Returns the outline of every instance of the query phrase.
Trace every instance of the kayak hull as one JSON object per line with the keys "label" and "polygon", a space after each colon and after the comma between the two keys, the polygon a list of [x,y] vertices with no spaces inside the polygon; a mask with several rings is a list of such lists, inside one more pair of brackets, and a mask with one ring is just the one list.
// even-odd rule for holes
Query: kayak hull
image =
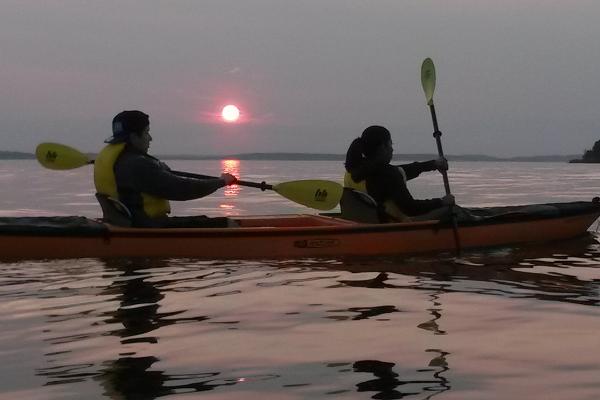
{"label": "kayak hull", "polygon": [[[44,259],[98,257],[176,257],[210,259],[289,259],[319,257],[378,256],[453,251],[456,247],[453,229],[450,224],[442,224],[437,221],[383,224],[356,223],[331,216],[293,215],[239,217],[240,228],[186,228],[166,229],[124,228],[102,224],[103,229],[87,233],[53,231],[44,233],[28,232],[0,232],[0,259]],[[562,240],[586,234],[588,228],[600,215],[600,207],[593,206],[580,212],[550,217],[518,216],[462,225],[457,228],[462,249]]]}

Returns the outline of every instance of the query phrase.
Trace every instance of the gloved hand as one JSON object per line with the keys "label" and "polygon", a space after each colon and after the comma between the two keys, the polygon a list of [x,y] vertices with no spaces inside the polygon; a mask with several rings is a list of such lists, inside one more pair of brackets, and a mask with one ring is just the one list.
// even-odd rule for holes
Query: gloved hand
{"label": "gloved hand", "polygon": [[233,175],[228,173],[222,173],[221,175],[221,179],[224,181],[226,186],[229,186],[237,183],[238,179]]}
{"label": "gloved hand", "polygon": [[448,169],[448,161],[443,157],[441,157],[436,160],[435,159],[435,163],[436,169],[440,172],[447,171]]}
{"label": "gloved hand", "polygon": [[444,206],[451,206],[455,204],[455,199],[454,195],[450,194],[447,195],[441,198],[442,202]]}

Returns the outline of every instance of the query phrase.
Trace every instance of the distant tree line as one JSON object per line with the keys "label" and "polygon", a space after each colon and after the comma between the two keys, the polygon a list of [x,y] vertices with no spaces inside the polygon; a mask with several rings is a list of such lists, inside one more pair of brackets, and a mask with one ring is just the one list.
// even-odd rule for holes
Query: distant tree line
{"label": "distant tree line", "polygon": [[[158,158],[168,160],[215,160],[228,159],[251,160],[274,160],[293,161],[297,160],[316,161],[324,160],[331,161],[340,161],[342,164],[345,159],[345,154],[326,154],[304,153],[242,153],[240,154],[218,155],[187,155],[183,154],[177,155],[158,155]],[[514,161],[521,162],[566,162],[570,160],[573,162],[600,162],[600,144],[597,142],[591,152],[597,153],[597,161],[593,161],[571,160],[577,155],[554,155],[532,156],[498,157],[476,154],[452,155],[446,155],[449,161],[475,161],[508,162]],[[394,155],[394,160],[399,161],[422,161],[437,158],[437,154],[427,153],[421,154],[398,154]],[[9,151],[0,151],[0,159],[8,160],[29,159],[36,159],[35,155],[30,153]],[[96,155],[91,153],[86,154],[90,159],[94,159]]]}
{"label": "distant tree line", "polygon": [[0,151],[0,159],[35,159],[34,155],[30,153],[19,152],[7,151]]}
{"label": "distant tree line", "polygon": [[591,150],[585,150],[585,151],[582,158],[580,159],[576,159],[569,161],[572,163],[600,163],[600,140],[599,140],[594,143],[594,145]]}

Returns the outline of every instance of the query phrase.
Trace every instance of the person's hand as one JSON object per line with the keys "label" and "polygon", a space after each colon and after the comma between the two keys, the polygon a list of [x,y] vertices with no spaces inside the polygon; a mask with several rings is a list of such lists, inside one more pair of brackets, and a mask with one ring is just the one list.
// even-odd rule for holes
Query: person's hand
{"label": "person's hand", "polygon": [[234,184],[237,183],[238,179],[233,175],[228,173],[222,173],[221,175],[221,179],[224,181],[226,186],[229,186]]}
{"label": "person's hand", "polygon": [[444,206],[451,206],[455,204],[455,199],[454,195],[450,194],[448,194],[441,199]]}
{"label": "person's hand", "polygon": [[435,164],[436,168],[439,172],[443,172],[448,170],[448,162],[445,157],[441,157],[436,160],[435,159]]}

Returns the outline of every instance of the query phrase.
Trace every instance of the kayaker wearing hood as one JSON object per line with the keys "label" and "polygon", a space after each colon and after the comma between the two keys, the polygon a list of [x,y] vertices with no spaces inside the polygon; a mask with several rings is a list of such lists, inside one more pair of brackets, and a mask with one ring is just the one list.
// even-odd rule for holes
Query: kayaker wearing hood
{"label": "kayaker wearing hood", "polygon": [[125,205],[131,213],[132,226],[143,227],[223,227],[232,225],[228,218],[208,218],[204,216],[176,217],[168,217],[170,210],[169,200],[189,200],[204,197],[225,186],[234,184],[237,180],[233,175],[225,173],[218,178],[210,177],[171,170],[166,164],[147,153],[152,137],[149,132],[149,116],[141,111],[122,111],[115,116],[112,122],[113,135],[104,142],[108,145],[97,155],[94,166],[94,179],[97,192],[104,195],[117,199]]}
{"label": "kayaker wearing hood", "polygon": [[382,126],[370,126],[364,130],[361,136],[353,141],[347,152],[345,166],[346,172],[344,179],[344,186],[369,194],[377,203],[380,222],[409,221],[415,219],[422,219],[426,214],[445,206],[441,213],[447,211],[449,205],[454,204],[454,196],[448,195],[441,198],[418,200],[413,198],[407,187],[407,181],[419,176],[422,172],[447,169],[447,161],[443,159],[412,163],[398,166],[391,165],[393,150],[390,132]]}

